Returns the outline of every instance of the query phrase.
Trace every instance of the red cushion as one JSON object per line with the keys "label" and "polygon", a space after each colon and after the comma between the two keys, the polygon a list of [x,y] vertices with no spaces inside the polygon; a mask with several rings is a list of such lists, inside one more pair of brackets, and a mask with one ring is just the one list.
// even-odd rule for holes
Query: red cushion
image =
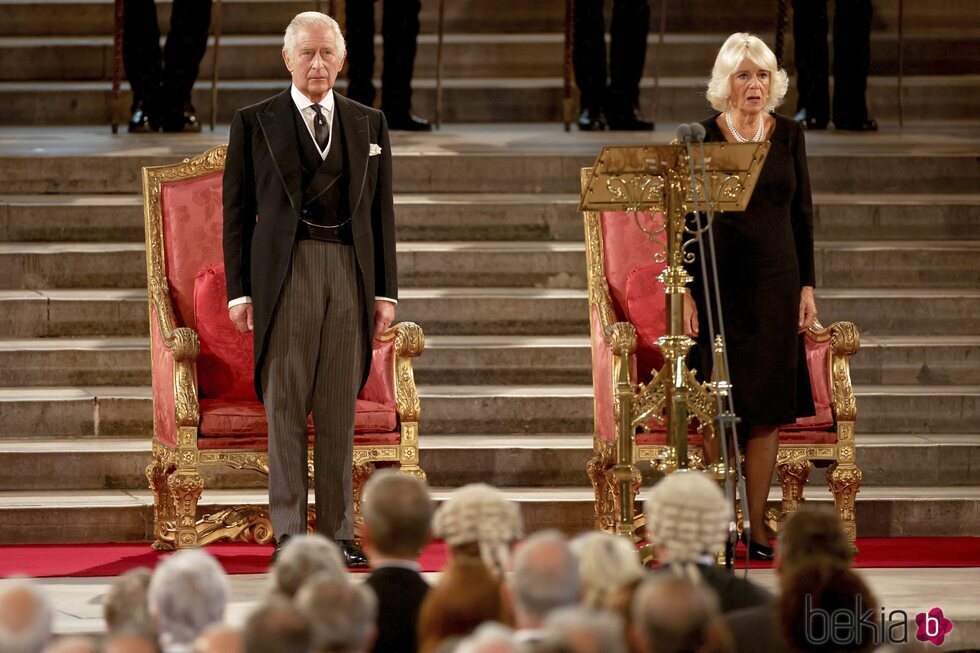
{"label": "red cushion", "polygon": [[[198,446],[200,450],[232,449],[239,450],[246,449],[250,450],[265,451],[268,447],[268,441],[266,433],[254,436],[208,437],[198,439]],[[400,433],[396,432],[389,433],[355,433],[354,440],[355,447],[370,447],[384,445],[399,445],[401,438]],[[308,444],[313,445],[312,435]]]}
{"label": "red cushion", "polygon": [[781,431],[789,432],[798,431],[812,431],[828,429],[833,429],[834,419],[831,405],[831,379],[830,375],[831,353],[831,345],[829,341],[817,342],[809,338],[804,338],[808,370],[815,410],[815,415],[806,417],[798,418],[794,424],[785,425],[781,427]]}
{"label": "red cushion", "polygon": [[651,263],[634,268],[629,274],[626,283],[627,320],[636,328],[638,336],[638,346],[637,355],[640,360],[640,368],[645,377],[649,375],[651,370],[659,370],[663,363],[663,355],[656,343],[657,339],[666,334],[666,297],[663,285],[658,279],[665,266],[662,263]]}
{"label": "red cushion", "polygon": [[[200,404],[201,420],[198,433],[201,438],[216,437],[265,437],[268,431],[268,427],[264,407],[259,401],[232,401],[224,399],[201,399]],[[383,433],[393,431],[397,428],[397,417],[394,408],[374,402],[358,399],[356,403],[355,422],[355,433]],[[307,428],[311,438],[314,431],[312,417],[308,417]]]}
{"label": "red cushion", "polygon": [[[603,212],[600,216],[604,257],[604,271],[614,306],[620,319],[624,319],[627,314],[626,290],[628,277],[635,268],[652,264],[654,254],[662,251],[662,247],[655,247],[638,228],[637,221],[649,232],[661,228],[663,223],[662,214],[656,213],[641,212],[635,215],[630,212]],[[662,233],[656,237],[659,242],[663,242],[666,236]]]}
{"label": "red cushion", "polygon": [[253,383],[254,365],[254,341],[252,333],[241,333],[230,320],[227,304],[224,269],[223,265],[205,265],[198,274],[194,286],[194,310],[201,347],[197,362],[199,393],[202,398],[221,398],[227,400],[244,400],[258,402]]}

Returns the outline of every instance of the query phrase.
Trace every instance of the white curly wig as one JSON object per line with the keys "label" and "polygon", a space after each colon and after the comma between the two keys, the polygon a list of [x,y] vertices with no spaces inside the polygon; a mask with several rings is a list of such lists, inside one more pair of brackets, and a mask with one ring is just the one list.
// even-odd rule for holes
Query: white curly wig
{"label": "white curly wig", "polygon": [[474,543],[478,545],[481,558],[487,566],[499,572],[505,571],[509,557],[510,545],[521,538],[523,534],[522,520],[519,505],[509,500],[498,490],[486,484],[470,484],[458,490],[436,510],[433,519],[433,534],[453,547]]}
{"label": "white curly wig", "polygon": [[635,545],[626,537],[600,531],[593,531],[577,536],[571,543],[571,547],[578,560],[583,592],[583,604],[595,608],[602,608],[608,595],[644,577],[645,571]]}
{"label": "white curly wig", "polygon": [[781,104],[787,92],[789,84],[788,75],[785,70],[778,67],[778,63],[774,53],[760,38],[748,33],[734,33],[724,42],[717,55],[707,87],[706,97],[713,108],[722,113],[728,108],[731,91],[731,78],[746,59],[771,72],[771,83],[765,111],[772,111]]}
{"label": "white curly wig", "polygon": [[691,470],[673,472],[653,487],[644,504],[649,540],[666,551],[666,563],[697,581],[701,578],[693,563],[706,554],[715,555],[723,545],[727,537],[729,522],[729,510],[722,490],[705,472]]}

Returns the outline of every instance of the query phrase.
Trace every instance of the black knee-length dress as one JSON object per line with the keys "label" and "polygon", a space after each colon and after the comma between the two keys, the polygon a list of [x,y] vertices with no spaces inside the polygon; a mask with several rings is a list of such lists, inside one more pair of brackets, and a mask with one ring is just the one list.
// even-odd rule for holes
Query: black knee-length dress
{"label": "black knee-length dress", "polygon": [[[736,414],[748,425],[774,425],[792,423],[798,418],[815,414],[802,337],[798,332],[799,307],[801,286],[815,286],[811,194],[802,126],[796,121],[773,114],[775,121],[770,150],[746,211],[717,214],[714,218],[714,232],[725,329]],[[691,358],[703,379],[711,372],[711,351],[699,260],[687,268],[695,279],[690,288],[698,306],[699,337]],[[716,116],[704,121],[707,142],[726,141]]]}

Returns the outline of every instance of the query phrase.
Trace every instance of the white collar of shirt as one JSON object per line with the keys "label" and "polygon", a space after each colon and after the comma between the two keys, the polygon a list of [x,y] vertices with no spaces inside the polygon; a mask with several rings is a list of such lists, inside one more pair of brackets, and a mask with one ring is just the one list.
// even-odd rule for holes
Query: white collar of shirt
{"label": "white collar of shirt", "polygon": [[391,568],[399,568],[411,570],[417,572],[421,572],[421,567],[419,563],[415,561],[409,560],[385,559],[372,566],[376,569]]}
{"label": "white collar of shirt", "polygon": [[326,148],[321,151],[316,141],[313,121],[316,113],[312,107],[315,103],[302,93],[293,83],[291,89],[291,96],[294,103],[304,120],[310,135],[322,158],[325,159],[332,143],[332,128],[335,105],[334,91],[330,89],[319,104],[323,110],[330,136]]}

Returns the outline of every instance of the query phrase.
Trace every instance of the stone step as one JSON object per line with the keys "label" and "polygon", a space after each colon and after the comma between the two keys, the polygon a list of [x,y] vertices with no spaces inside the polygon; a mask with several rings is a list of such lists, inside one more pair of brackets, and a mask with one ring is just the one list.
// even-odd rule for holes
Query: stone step
{"label": "stone step", "polygon": [[[395,193],[499,194],[503,191],[520,194],[578,194],[580,168],[592,166],[602,146],[636,144],[638,136],[622,133],[568,135],[568,147],[556,148],[553,134],[542,132],[539,126],[475,126],[464,131],[439,133],[425,136],[397,135],[393,148],[394,186]],[[863,194],[871,190],[879,196],[895,194],[905,197],[910,190],[939,194],[968,194],[975,201],[980,173],[980,165],[971,140],[895,136],[891,134],[859,136],[826,133],[814,135],[807,155],[812,185],[817,193]],[[55,143],[39,156],[33,140],[42,135],[55,139],[64,137],[44,127],[36,132],[28,129],[0,158],[0,195],[115,193],[139,193],[141,167],[172,164],[226,140],[226,134],[202,134],[166,139],[154,134],[126,138],[127,149],[118,153],[119,142],[97,131],[78,136],[79,144]],[[653,144],[667,143],[674,137],[672,133],[656,132],[642,138]],[[74,154],[78,147],[85,147],[89,154]]]}
{"label": "stone step", "polygon": [[[424,434],[589,432],[594,428],[592,385],[488,385],[425,385],[419,387],[424,409],[422,429]],[[94,386],[90,387],[38,387],[0,388],[0,439],[53,436],[101,436],[149,434],[152,427],[152,398],[149,386],[118,387]],[[863,433],[980,433],[980,385],[913,386],[907,385],[869,385],[855,387],[859,408],[857,429]]]}
{"label": "stone step", "polygon": [[[418,194],[397,193],[394,200],[399,241],[490,240],[539,241],[579,241],[583,238],[581,214],[577,210],[577,196],[568,194],[474,193],[451,194],[447,193]],[[916,241],[973,238],[980,232],[980,194],[894,195],[817,193],[814,197],[814,231],[819,241],[912,239]],[[0,242],[144,242],[142,199],[137,195],[60,194],[56,195],[0,195]]]}
{"label": "stone step", "polygon": [[[0,533],[0,544],[111,542],[144,541],[152,538],[152,496],[150,491],[107,490],[71,491],[0,492],[0,519],[6,526]],[[887,487],[863,487],[857,496],[857,520],[860,537],[975,535],[980,507],[980,491],[969,487]],[[591,488],[543,488],[517,487],[502,489],[509,498],[520,503],[526,531],[530,532],[547,528],[556,528],[572,533],[593,529],[594,497]],[[266,490],[205,490],[199,505],[199,515],[208,514],[233,505],[266,506]],[[832,506],[830,492],[813,492],[807,501],[824,506]],[[433,497],[438,502],[444,501],[453,488],[433,488]]]}
{"label": "stone step", "polygon": [[[1,0],[0,5],[0,36],[67,35],[102,35],[111,33],[113,20],[113,2],[106,0]],[[562,32],[566,10],[562,3],[554,3],[489,0],[458,0],[445,4],[444,27],[447,33]],[[667,32],[713,32],[727,36],[736,24],[741,29],[769,36],[774,24],[774,8],[764,3],[720,4],[711,0],[689,0],[667,6]],[[224,34],[280,33],[296,13],[310,9],[310,2],[295,0],[225,0],[222,4],[222,30]],[[907,32],[948,29],[952,24],[963,30],[980,30],[980,21],[971,0],[939,0],[934,2],[915,2],[905,4],[904,28]],[[874,3],[873,32],[897,32],[899,3],[895,0]],[[421,35],[436,33],[438,4],[433,0],[423,0],[420,16]],[[156,2],[161,30],[168,28],[171,3],[166,0]],[[651,33],[659,29],[659,6],[651,8]],[[53,21],[46,19],[51,15],[71,16],[71,21]],[[791,39],[792,18],[785,33]],[[377,12],[376,25],[381,26],[380,7]],[[612,8],[606,5],[606,25]],[[45,8],[43,12],[36,10],[39,5]]]}
{"label": "stone step", "polygon": [[[592,436],[568,434],[514,434],[422,435],[420,456],[430,484],[443,487],[455,487],[482,481],[497,487],[562,487],[589,484],[585,466],[592,455]],[[151,459],[150,438],[104,437],[87,439],[60,438],[0,440],[0,491],[33,491],[50,489],[56,477],[59,491],[108,489],[139,490],[148,487],[144,471]],[[857,460],[864,472],[863,487],[948,485],[952,486],[977,485],[980,480],[980,436],[973,434],[904,435],[859,433],[857,440]],[[205,469],[206,487],[228,489],[259,489],[267,487],[267,478],[255,473],[209,466]],[[810,476],[808,497],[826,488],[826,474],[818,467]],[[647,484],[653,484],[660,477],[647,462],[639,465]]]}
{"label": "stone step", "polygon": [[[562,76],[564,37],[562,33],[474,34],[451,33],[445,35],[443,46],[443,79],[505,78],[509,77],[544,78]],[[0,37],[0,81],[111,81],[113,61],[112,38],[107,36],[69,37],[59,36]],[[980,30],[950,30],[946,32],[927,31],[905,34],[903,66],[904,75],[948,75],[980,73]],[[649,76],[707,76],[725,36],[721,34],[672,34],[666,37],[662,48],[658,48],[658,34],[649,34],[644,73]],[[219,75],[221,80],[272,79],[283,73],[281,29],[272,34],[224,35],[221,41]],[[877,75],[896,75],[898,70],[897,37],[894,33],[875,33],[872,41],[870,69]],[[433,34],[421,34],[413,74],[419,78],[435,78],[437,37]],[[198,79],[204,84],[210,84],[214,50],[212,38],[202,61]],[[787,38],[784,66],[791,73],[795,71],[793,39]],[[382,37],[375,38],[376,62],[383,61]],[[376,85],[380,87],[381,66],[379,62]],[[761,35],[771,44],[773,35]]]}
{"label": "stone step", "polygon": [[[446,79],[443,83],[443,120],[447,123],[489,122],[494,123],[534,122],[561,122],[563,80],[559,75],[546,78],[513,77],[472,79]],[[104,81],[13,81],[0,83],[0,122],[9,125],[92,125],[109,123],[109,82]],[[904,118],[908,124],[937,121],[975,121],[974,101],[980,82],[980,75],[907,76],[902,89]],[[703,98],[706,72],[696,77],[662,77],[656,93],[654,79],[646,76],[641,82],[640,107],[656,121],[672,123],[704,118],[711,111]],[[289,79],[279,78],[218,81],[218,122],[228,123],[238,108],[258,102],[284,89]],[[888,123],[898,120],[897,82],[895,77],[869,77],[867,94],[870,111],[878,120]],[[432,117],[435,105],[435,78],[416,77],[413,82],[413,112]],[[210,86],[201,82],[193,91],[192,101],[205,117],[210,115]],[[792,86],[786,97],[784,111],[791,112],[796,105],[796,89]],[[129,107],[131,100],[128,84],[123,84],[122,107]],[[338,80],[336,88],[343,92],[346,88],[345,80]]]}
{"label": "stone step", "polygon": [[[484,287],[586,288],[587,282],[584,242],[470,241],[402,242],[397,245],[399,280],[401,287]],[[980,241],[936,241],[925,243],[906,241],[817,242],[815,253],[818,286],[845,287],[855,286],[904,288],[955,287],[975,288],[980,284]],[[141,243],[0,243],[0,289],[85,288],[127,288],[145,284],[145,246]]]}
{"label": "stone step", "polygon": [[[431,335],[567,335],[588,333],[586,290],[555,288],[487,288],[402,288],[399,294],[399,319],[417,322]],[[148,333],[146,294],[143,289],[41,289],[37,290],[0,290],[0,338],[87,336],[133,336]],[[833,289],[818,288],[816,294],[820,314],[827,323],[837,320],[853,321],[867,335],[972,335],[976,333],[975,316],[980,313],[980,290],[960,288],[944,289],[883,289],[867,288]]]}
{"label": "stone step", "polygon": [[[425,354],[414,361],[415,377],[422,384],[472,384],[476,382],[502,385],[517,384],[588,384],[592,381],[590,344],[587,336],[478,336],[427,336]],[[41,338],[0,340],[0,387],[46,386],[146,385],[150,383],[150,360],[148,339],[135,337],[104,338]],[[863,336],[859,354],[851,359],[851,379],[856,384],[925,385],[980,385],[980,336]]]}

